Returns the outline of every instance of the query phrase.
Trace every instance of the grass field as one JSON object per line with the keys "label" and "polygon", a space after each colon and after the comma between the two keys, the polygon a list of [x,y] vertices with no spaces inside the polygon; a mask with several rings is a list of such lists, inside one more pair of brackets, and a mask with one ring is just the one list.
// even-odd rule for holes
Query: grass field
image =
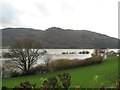
{"label": "grass field", "polygon": [[97,81],[96,81],[94,86],[96,87],[100,87],[102,82],[103,84],[104,82],[104,86],[109,87],[113,87],[115,86],[118,70],[118,57],[110,57],[106,59],[106,60],[99,64],[87,66],[85,67],[81,67],[73,69],[65,70],[54,72],[38,75],[24,76],[19,77],[5,78],[2,80],[2,86],[13,87],[17,85],[19,85],[20,82],[27,80],[34,84],[35,83],[38,88],[40,87],[41,83],[40,79],[42,78],[46,78],[51,77],[58,74],[58,73],[65,72],[69,72],[72,78],[71,81],[72,82],[70,87],[74,87],[73,88],[76,86],[86,87],[90,87],[91,84],[95,76],[97,75],[98,77]]}

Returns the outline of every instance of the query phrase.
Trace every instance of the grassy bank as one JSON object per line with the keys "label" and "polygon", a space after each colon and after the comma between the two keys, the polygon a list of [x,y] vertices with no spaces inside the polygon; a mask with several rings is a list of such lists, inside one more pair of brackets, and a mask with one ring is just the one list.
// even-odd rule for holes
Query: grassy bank
{"label": "grassy bank", "polygon": [[70,74],[72,78],[71,82],[72,82],[70,87],[74,87],[73,88],[76,86],[86,87],[90,87],[91,84],[95,76],[98,76],[98,78],[94,85],[96,87],[100,87],[101,83],[105,83],[103,84],[107,87],[110,87],[115,86],[117,73],[118,65],[118,58],[116,57],[110,57],[106,59],[106,60],[99,64],[92,65],[83,67],[73,69],[65,70],[54,72],[38,75],[24,76],[19,77],[5,78],[3,80],[2,86],[13,87],[17,85],[21,82],[27,80],[31,82],[32,83],[36,83],[36,86],[39,88],[41,84],[41,83],[40,79],[43,78],[51,77],[58,74],[59,73],[63,72],[67,72],[70,73]]}

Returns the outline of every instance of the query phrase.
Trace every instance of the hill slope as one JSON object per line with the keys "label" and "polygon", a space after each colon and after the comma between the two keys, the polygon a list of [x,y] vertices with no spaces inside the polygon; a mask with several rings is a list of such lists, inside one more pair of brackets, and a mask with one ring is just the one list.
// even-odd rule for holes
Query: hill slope
{"label": "hill slope", "polygon": [[29,37],[31,37],[40,41],[43,47],[46,48],[76,48],[76,49],[79,48],[118,48],[118,40],[114,38],[101,34],[85,30],[71,30],[69,29],[65,30],[60,28],[52,27],[44,31],[42,30],[38,30],[26,28],[8,28],[2,29],[2,31],[3,39],[2,37],[3,42],[3,46],[9,46],[15,42],[15,40],[22,38]]}

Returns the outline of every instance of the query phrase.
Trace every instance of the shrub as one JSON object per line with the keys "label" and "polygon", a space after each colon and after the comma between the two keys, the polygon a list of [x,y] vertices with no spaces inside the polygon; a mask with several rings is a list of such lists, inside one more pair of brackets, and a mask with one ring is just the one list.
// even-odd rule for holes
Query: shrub
{"label": "shrub", "polygon": [[11,77],[16,77],[20,75],[20,73],[16,71],[12,71],[11,73]]}
{"label": "shrub", "polygon": [[60,80],[61,81],[63,86],[65,90],[69,90],[68,89],[71,83],[71,77],[69,73],[60,73],[62,74],[58,74],[58,76]]}
{"label": "shrub", "polygon": [[102,84],[99,90],[107,90],[107,88],[104,88],[106,87]]}
{"label": "shrub", "polygon": [[27,76],[35,74],[35,72],[29,71],[25,72],[24,72],[19,75],[21,76]]}
{"label": "shrub", "polygon": [[18,87],[17,85],[13,90],[34,90],[36,85],[37,84],[32,84],[28,81],[23,81],[25,82],[21,82]]}
{"label": "shrub", "polygon": [[82,54],[81,50],[79,53],[80,54]]}
{"label": "shrub", "polygon": [[55,76],[53,77],[48,79],[48,81],[51,83],[49,83],[52,88],[57,88],[57,82],[58,82]]}
{"label": "shrub", "polygon": [[86,51],[86,54],[89,54],[89,51]]}
{"label": "shrub", "polygon": [[72,59],[74,60],[65,59],[61,59],[55,60],[50,62],[49,65],[49,70],[48,70],[48,67],[47,69],[46,65],[39,65],[30,69],[30,70],[24,73],[24,72],[21,74],[20,74],[17,72],[13,72],[12,75],[14,77],[21,75],[24,76],[30,75],[38,73],[42,74],[43,73],[48,73],[46,72],[50,71],[48,72],[53,71],[61,70],[74,68],[84,66],[95,64],[98,64],[102,62],[103,60],[104,59],[100,56],[93,56],[93,57],[85,59],[86,60]]}
{"label": "shrub", "polygon": [[48,70],[46,66],[42,65],[38,65],[38,66],[32,68],[28,71],[24,73],[24,72],[20,75],[22,76],[26,76],[35,74],[40,73],[38,74],[47,73]]}
{"label": "shrub", "polygon": [[[42,77],[42,83],[41,87],[45,90],[50,90],[48,89],[53,90],[58,89],[56,90],[60,89],[61,90],[63,88],[66,90],[68,90],[69,87],[71,83],[71,77],[69,73],[62,73],[57,75],[58,77],[57,79],[56,76],[48,78],[49,79],[43,79]],[[63,86],[64,87],[62,87],[62,86]]]}
{"label": "shrub", "polygon": [[50,67],[49,67],[51,71],[55,71],[60,70],[74,68],[84,66],[95,64],[98,64],[102,62],[103,60],[104,59],[100,56],[93,56],[93,57],[85,59],[86,60],[80,60],[76,59],[72,60],[66,59],[60,59],[50,62]]}
{"label": "shrub", "polygon": [[116,85],[118,89],[119,90],[120,90],[120,79],[119,79],[116,84],[118,85]]}
{"label": "shrub", "polygon": [[85,54],[87,52],[83,51],[82,50],[82,54]]}
{"label": "shrub", "polygon": [[75,52],[71,52],[68,54],[75,54]]}
{"label": "shrub", "polygon": [[48,90],[52,88],[52,90],[54,90],[56,87],[57,89],[62,87],[61,86],[59,83],[58,79],[54,76],[55,77],[51,77],[47,79],[42,79],[42,83],[41,88],[46,89]]}
{"label": "shrub", "polygon": [[89,51],[83,51],[81,52],[80,50],[79,54],[89,54]]}
{"label": "shrub", "polygon": [[[11,73],[11,77],[23,76],[27,76],[39,73],[40,74],[49,72],[48,71],[48,70],[46,66],[44,65],[37,65],[39,66],[32,67],[29,71],[25,72],[21,72],[13,71]],[[49,69],[49,71],[50,71],[50,70]]]}
{"label": "shrub", "polygon": [[41,74],[45,72],[47,72],[47,67],[46,67],[43,65],[39,65],[37,66],[32,68],[30,71],[34,73],[41,73]]}
{"label": "shrub", "polygon": [[9,89],[5,86],[2,86],[2,90],[7,90]]}
{"label": "shrub", "polygon": [[62,52],[62,54],[68,54],[68,52]]}
{"label": "shrub", "polygon": [[70,62],[70,60],[66,59],[60,59],[50,62],[50,70],[53,71],[60,70],[67,69]]}
{"label": "shrub", "polygon": [[62,52],[62,54],[67,54],[64,52]]}

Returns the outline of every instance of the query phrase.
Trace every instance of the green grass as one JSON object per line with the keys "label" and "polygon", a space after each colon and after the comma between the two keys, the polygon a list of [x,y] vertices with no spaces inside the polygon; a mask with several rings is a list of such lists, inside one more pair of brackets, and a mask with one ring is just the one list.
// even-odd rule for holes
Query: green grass
{"label": "green grass", "polygon": [[91,83],[93,80],[94,76],[98,75],[98,78],[95,84],[95,87],[100,87],[101,83],[105,83],[103,84],[107,87],[114,87],[116,82],[116,76],[118,72],[118,58],[116,57],[110,57],[106,59],[106,60],[99,64],[92,65],[84,67],[81,67],[73,69],[65,70],[54,72],[38,75],[24,76],[19,77],[5,78],[3,80],[2,86],[13,87],[17,85],[19,85],[20,82],[27,80],[34,84],[35,82],[38,88],[39,88],[41,84],[41,83],[40,79],[42,78],[46,78],[51,77],[58,74],[58,73],[65,72],[69,72],[72,78],[71,81],[72,82],[70,87],[74,87],[73,88],[76,86],[86,87],[90,87]]}

